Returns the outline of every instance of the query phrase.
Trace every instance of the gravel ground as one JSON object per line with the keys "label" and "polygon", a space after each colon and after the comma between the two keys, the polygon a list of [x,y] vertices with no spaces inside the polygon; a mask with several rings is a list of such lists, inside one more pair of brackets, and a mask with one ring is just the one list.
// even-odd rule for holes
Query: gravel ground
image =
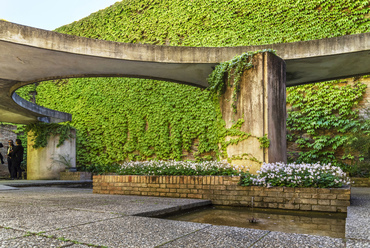
{"label": "gravel ground", "polygon": [[352,189],[352,204],[348,209],[346,228],[346,239],[333,238],[329,237],[268,231],[244,228],[195,223],[144,217],[208,204],[209,201],[186,199],[92,194],[92,189],[84,189],[40,187],[29,187],[16,190],[0,190],[0,247],[70,247],[74,248],[83,247],[177,247],[250,247],[254,248],[265,247],[331,247],[351,247],[355,248],[370,247],[370,188],[363,189],[357,188]]}

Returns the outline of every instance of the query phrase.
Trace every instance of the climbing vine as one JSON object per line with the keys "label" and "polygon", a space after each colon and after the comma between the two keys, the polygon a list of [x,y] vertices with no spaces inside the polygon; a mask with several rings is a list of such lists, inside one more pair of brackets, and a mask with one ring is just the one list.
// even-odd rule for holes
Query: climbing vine
{"label": "climbing vine", "polygon": [[[219,132],[220,137],[219,142],[221,147],[221,151],[222,151],[221,155],[224,159],[228,157],[227,151],[226,150],[229,145],[237,144],[241,141],[248,139],[251,135],[250,133],[244,132],[240,130],[241,126],[245,121],[244,119],[239,119],[236,123],[229,128],[227,128],[223,127]],[[226,139],[227,136],[236,137],[238,138],[230,138],[227,142]]]}
{"label": "climbing vine", "polygon": [[[226,132],[217,100],[210,91],[172,83],[140,79],[114,78],[89,78],[42,82],[37,87],[36,102],[43,106],[73,114],[71,125],[77,129],[78,164],[110,164],[124,160],[140,160],[156,158],[165,159],[183,159],[187,153],[201,159],[208,159],[217,157],[219,141],[225,147],[222,138],[232,134],[238,134],[240,139],[246,139],[249,135],[241,132],[236,126]],[[334,37],[350,34],[370,32],[370,1],[335,0],[331,1],[311,0],[298,1],[294,0],[254,0],[250,1],[202,0],[196,1],[128,0],[119,2],[78,21],[58,28],[57,32],[92,38],[123,42],[178,46],[213,47],[258,45],[310,40]],[[295,116],[291,111],[288,126],[292,130],[288,138],[301,144],[303,149],[312,149],[333,141],[332,149],[342,144],[341,138],[337,138],[312,145],[310,140],[302,140],[295,132],[304,124],[310,127],[307,115]],[[298,99],[292,102],[299,115],[299,98],[303,98],[304,91],[317,86],[311,85],[288,89],[290,97]],[[308,130],[304,132],[317,136],[319,140],[325,140],[321,132]],[[324,150],[317,150],[311,157],[320,158],[325,156]],[[26,98],[30,90],[25,87],[17,91]],[[299,156],[302,160],[310,157],[305,150],[305,155]],[[336,123],[332,122],[326,124],[328,129]],[[350,117],[349,123],[355,121],[355,115]],[[341,114],[341,110],[337,109],[334,115]],[[341,127],[347,117],[343,116]],[[322,100],[321,104],[331,104]],[[223,88],[216,86],[217,90]]]}
{"label": "climbing vine", "polygon": [[58,147],[59,147],[63,144],[65,140],[73,137],[72,131],[70,131],[74,128],[69,125],[70,124],[63,125],[52,123],[53,124],[45,123],[33,123],[35,124],[30,124],[26,126],[24,131],[27,133],[31,131],[33,133],[33,137],[32,141],[34,142],[33,147],[34,148],[40,148],[45,147],[47,146],[48,138],[52,136],[59,136],[59,140],[57,146]]}
{"label": "climbing vine", "polygon": [[172,1],[154,0],[125,0],[117,3],[110,7],[92,14],[76,22],[60,27],[55,31],[86,37],[123,42],[178,46],[211,46],[220,47],[270,44],[320,39],[352,34],[369,32],[370,22],[369,16],[370,10],[368,0],[357,1],[339,0],[326,1],[320,0],[252,0],[248,1],[240,0],[229,1],[225,0],[204,0],[192,1],[176,0]]}
{"label": "climbing vine", "polygon": [[291,87],[287,89],[287,101],[291,106],[287,120],[287,127],[289,131],[287,137],[288,141],[295,142],[301,151],[289,159],[299,162],[311,163],[316,161],[320,161],[324,163],[337,163],[341,161],[336,152],[339,152],[338,148],[342,147],[348,140],[350,133],[359,131],[361,128],[361,123],[358,119],[358,112],[355,108],[358,104],[366,90],[366,85],[359,82],[353,84],[341,85],[347,83],[344,81],[333,81],[312,85],[307,85],[296,87]]}
{"label": "climbing vine", "polygon": [[[210,90],[220,95],[225,92],[225,81],[230,85],[230,81],[233,77],[233,85],[232,104],[231,104],[234,114],[237,110],[236,108],[237,96],[238,92],[240,92],[240,83],[243,72],[253,67],[252,59],[255,54],[267,52],[276,53],[274,50],[268,49],[263,49],[265,50],[260,50],[252,52],[247,52],[236,56],[232,59],[228,61],[223,62],[216,66],[212,73],[210,74],[208,79],[209,89]],[[224,79],[227,74],[227,80]]]}
{"label": "climbing vine", "polygon": [[[211,92],[179,84],[147,80],[133,80],[125,78],[91,78],[87,79],[72,79],[41,83],[38,87],[37,103],[50,108],[71,113],[73,117],[71,125],[78,130],[77,144],[78,150],[78,160],[80,164],[92,163],[99,164],[107,164],[129,160],[166,159],[172,159],[181,160],[186,152],[194,154],[199,160],[206,156],[206,160],[213,156],[217,150],[218,132],[215,123],[217,116]],[[51,94],[55,99],[47,97]],[[106,89],[116,89],[111,91]]]}

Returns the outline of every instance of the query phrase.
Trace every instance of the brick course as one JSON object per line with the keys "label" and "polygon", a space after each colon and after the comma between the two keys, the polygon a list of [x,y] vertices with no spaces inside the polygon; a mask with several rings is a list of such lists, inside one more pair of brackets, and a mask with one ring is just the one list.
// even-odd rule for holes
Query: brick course
{"label": "brick course", "polygon": [[60,180],[91,180],[92,178],[92,173],[88,172],[60,172]]}
{"label": "brick course", "polygon": [[370,187],[370,178],[351,178],[351,182],[352,182],[351,186],[356,187]]}
{"label": "brick course", "polygon": [[240,177],[222,176],[150,176],[116,175],[93,175],[93,192],[100,194],[114,194],[131,195],[154,196],[204,199],[210,200],[216,205],[242,206],[251,207],[253,202],[253,207],[314,211],[339,212],[347,212],[347,207],[350,203],[350,187],[322,189],[314,188],[298,188],[276,187],[268,188],[256,186],[243,187],[238,185]]}

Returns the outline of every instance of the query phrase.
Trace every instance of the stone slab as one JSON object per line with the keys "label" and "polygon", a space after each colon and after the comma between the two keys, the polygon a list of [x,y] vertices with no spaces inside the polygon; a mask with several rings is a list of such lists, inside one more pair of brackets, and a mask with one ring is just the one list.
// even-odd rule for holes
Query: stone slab
{"label": "stone slab", "polygon": [[12,220],[20,218],[29,218],[32,216],[41,216],[51,214],[58,214],[58,212],[64,212],[68,210],[69,209],[60,208],[52,206],[45,206],[37,204],[22,204],[16,205],[14,204],[0,203],[1,210],[0,213],[0,224],[10,220]]}
{"label": "stone slab", "polygon": [[0,231],[0,241],[2,241],[16,238],[21,237],[27,234],[25,231],[21,231],[7,228],[2,228],[1,226]]}
{"label": "stone slab", "polygon": [[67,210],[69,211],[62,211],[44,212],[40,211],[39,213],[35,214],[21,215],[17,217],[10,219],[0,219],[0,225],[4,227],[14,228],[15,229],[33,232],[37,233],[52,230],[73,227],[71,226],[81,225],[89,223],[93,221],[99,221],[107,219],[117,218],[117,215],[108,213],[91,212],[87,211]]}
{"label": "stone slab", "polygon": [[348,208],[347,213],[347,220],[350,219],[359,219],[361,220],[366,219],[370,220],[370,207],[369,209],[370,204],[367,206],[360,206],[362,207],[356,206],[352,206]]}
{"label": "stone slab", "polygon": [[89,195],[81,196],[77,199],[69,197],[64,197],[60,195],[54,198],[48,198],[49,203],[60,207],[71,208],[81,210],[91,210],[130,215],[150,216],[154,216],[171,212],[208,205],[212,202],[207,200],[185,199],[150,197],[134,196],[120,195]]}
{"label": "stone slab", "polygon": [[370,188],[362,187],[351,187],[351,205],[347,208],[346,231],[346,239],[353,239],[347,242],[347,247],[367,247],[369,241],[370,243]]}
{"label": "stone slab", "polygon": [[261,238],[266,235],[268,231],[226,226],[210,226],[198,231],[163,245],[162,247],[205,247],[250,247]]}
{"label": "stone slab", "polygon": [[19,238],[0,241],[0,248],[8,248],[12,247],[23,248],[33,248],[35,247],[40,248],[61,247],[71,247],[76,248],[80,247],[82,248],[86,247],[87,248],[89,246],[74,246],[74,243],[70,242],[63,241],[56,239],[40,236],[30,235],[32,236],[28,236]]}
{"label": "stone slab", "polygon": [[277,232],[269,232],[269,233],[252,246],[255,248],[296,248],[311,247],[330,248],[337,247],[335,248],[345,247],[345,243],[344,243],[343,239],[327,237],[323,236],[319,236],[300,234],[296,234]]}
{"label": "stone slab", "polygon": [[[192,199],[185,199],[150,197],[92,194],[91,189],[73,189],[42,187],[34,187],[11,191],[0,192],[0,225],[9,228],[0,228],[0,247],[56,247],[61,246],[57,242],[67,238],[78,243],[66,243],[69,247],[76,248],[80,247],[84,248],[89,245],[116,247],[254,247],[344,247],[346,241],[348,247],[369,247],[369,225],[366,217],[367,207],[351,206],[347,222],[347,240],[329,237],[277,232],[234,227],[166,220],[137,216],[126,216],[133,214],[141,214],[162,209],[169,209],[180,206],[186,206],[199,201]],[[370,188],[365,191],[357,192],[354,196],[365,200],[369,196]],[[45,233],[23,237],[28,232],[39,232],[47,230]],[[34,245],[40,236],[44,236],[40,244]],[[115,210],[109,212],[109,208]]]}
{"label": "stone slab", "polygon": [[0,191],[14,190],[18,190],[18,188],[13,187],[4,185],[0,185]]}
{"label": "stone slab", "polygon": [[128,216],[119,218],[101,221],[60,230],[57,230],[46,232],[47,235],[54,235],[57,237],[62,237],[84,243],[91,243],[98,246],[119,247],[152,247],[159,246],[173,240],[190,234],[199,230],[206,228],[211,225],[186,222],[140,217]]}
{"label": "stone slab", "polygon": [[346,248],[370,248],[370,241],[365,241],[351,240],[347,240],[346,244]]}
{"label": "stone slab", "polygon": [[345,236],[346,238],[355,239],[370,240],[370,224],[369,219],[363,219],[351,218],[346,220],[346,232]]}

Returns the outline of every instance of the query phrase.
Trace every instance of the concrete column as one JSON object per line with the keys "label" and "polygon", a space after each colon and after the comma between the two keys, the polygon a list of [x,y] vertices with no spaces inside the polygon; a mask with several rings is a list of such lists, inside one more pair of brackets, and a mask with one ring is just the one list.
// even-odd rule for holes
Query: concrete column
{"label": "concrete column", "polygon": [[[257,54],[253,57],[253,63],[254,67],[244,72],[240,84],[240,90],[237,101],[237,113],[234,113],[231,107],[233,88],[233,80],[231,80],[231,87],[227,86],[225,94],[221,98],[220,102],[223,118],[226,123],[226,127],[230,128],[238,119],[243,118],[245,121],[241,127],[241,131],[251,133],[251,137],[236,144],[227,146],[228,159],[232,159],[232,164],[237,165],[248,165],[252,173],[259,169],[263,162],[286,162],[287,157],[286,146],[286,88],[285,83],[286,79],[285,66],[285,62],[280,58],[271,53],[266,52]],[[263,137],[265,134],[270,140],[270,146],[264,149],[260,148],[260,143],[257,137]],[[229,140],[237,137],[225,137]]]}
{"label": "concrete column", "polygon": [[[44,148],[38,148],[36,149],[31,146],[35,143],[32,141],[33,135],[29,131],[28,135],[27,146],[27,180],[43,180],[60,179],[60,171],[71,170],[75,170],[76,166],[76,138],[66,139],[60,147],[56,147],[59,141],[59,135],[49,137],[47,146]],[[67,169],[63,163],[56,161],[63,159],[62,157],[69,161],[72,167]]]}

